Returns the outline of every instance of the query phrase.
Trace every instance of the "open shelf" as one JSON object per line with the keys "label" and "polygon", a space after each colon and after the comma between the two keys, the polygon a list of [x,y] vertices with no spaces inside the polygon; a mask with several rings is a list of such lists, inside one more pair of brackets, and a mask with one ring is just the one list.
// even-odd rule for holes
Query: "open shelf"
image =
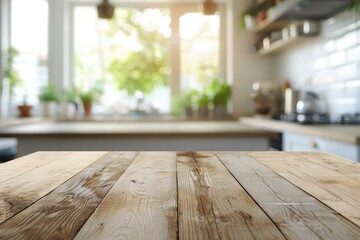
{"label": "open shelf", "polygon": [[269,55],[279,52],[284,49],[289,46],[296,41],[297,41],[304,38],[305,37],[295,37],[285,40],[281,40],[271,43],[269,48],[258,50],[255,54],[258,56],[262,56]]}
{"label": "open shelf", "polygon": [[335,15],[346,8],[352,0],[326,0],[322,1],[310,0],[286,0],[276,5],[267,10],[267,18],[263,21],[257,24],[251,31],[259,33],[268,32],[273,30],[277,28],[282,25],[288,24],[288,21],[297,21],[310,20],[317,21],[327,19]]}

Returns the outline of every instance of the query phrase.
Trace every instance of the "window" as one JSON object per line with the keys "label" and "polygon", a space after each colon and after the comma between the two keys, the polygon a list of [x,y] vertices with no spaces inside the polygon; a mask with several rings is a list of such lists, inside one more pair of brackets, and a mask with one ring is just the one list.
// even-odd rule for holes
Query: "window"
{"label": "window", "polygon": [[13,103],[20,103],[26,98],[27,102],[31,104],[38,104],[38,99],[39,89],[43,86],[47,84],[48,80],[47,54],[48,50],[48,4],[46,0],[11,0],[11,24],[10,28],[11,34],[11,46],[18,51],[18,55],[14,60],[14,69],[18,74],[20,81],[14,88]]}
{"label": "window", "polygon": [[213,15],[205,16],[201,13],[188,13],[181,16],[180,21],[181,55],[181,89],[185,90],[188,89],[201,89],[209,83],[210,81],[219,76],[219,44],[220,40],[219,36],[220,32],[220,19],[219,15]]}
{"label": "window", "polygon": [[[73,23],[74,29],[72,39],[74,54],[74,62],[73,81],[76,88],[85,91],[94,87],[102,90],[103,94],[95,110],[96,114],[106,115],[147,113],[156,114],[169,114],[171,110],[172,93],[177,94],[189,89],[201,89],[212,80],[220,75],[220,51],[225,50],[220,48],[220,14],[205,16],[198,11],[197,4],[172,7],[165,4],[155,8],[148,4],[144,5],[140,4],[116,7],[114,17],[110,20],[98,19],[95,5],[73,5]],[[176,52],[179,58],[170,56]],[[172,20],[179,23],[179,25],[172,24]]]}
{"label": "window", "polygon": [[91,88],[99,88],[103,93],[97,110],[97,114],[136,114],[140,113],[155,114],[170,112],[169,62],[169,40],[171,35],[170,24],[170,10],[165,8],[147,8],[143,9],[116,7],[114,17],[110,20],[104,20],[98,19],[96,8],[92,6],[75,6],[74,12],[74,81],[76,88],[85,91]]}

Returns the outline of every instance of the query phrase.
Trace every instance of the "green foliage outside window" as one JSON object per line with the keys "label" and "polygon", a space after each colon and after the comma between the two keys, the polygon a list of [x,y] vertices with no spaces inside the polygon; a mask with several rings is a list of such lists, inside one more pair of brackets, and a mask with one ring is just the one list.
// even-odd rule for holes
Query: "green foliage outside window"
{"label": "green foliage outside window", "polygon": [[[122,90],[126,90],[129,95],[133,95],[136,91],[140,91],[147,95],[159,86],[166,86],[168,82],[169,69],[168,64],[168,38],[160,30],[159,26],[153,26],[145,24],[138,19],[146,19],[146,10],[141,11],[133,9],[128,9],[124,10],[120,8],[116,10],[115,16],[110,23],[111,28],[108,32],[108,36],[116,36],[116,32],[121,32],[129,37],[136,36],[136,43],[138,47],[137,51],[122,52],[127,56],[117,56],[112,59],[109,66],[108,71],[112,77],[117,88]],[[149,11],[158,11],[151,13],[163,16],[169,15],[169,11],[164,9],[153,9]],[[121,55],[121,50],[116,49],[117,47],[113,45],[114,51]]]}
{"label": "green foliage outside window", "polygon": [[8,79],[10,83],[10,87],[11,93],[13,93],[13,89],[17,86],[22,83],[21,78],[20,80],[19,74],[14,68],[14,63],[15,59],[19,56],[19,54],[18,50],[12,47],[9,47],[9,48],[3,51],[2,54],[2,63],[3,77]]}

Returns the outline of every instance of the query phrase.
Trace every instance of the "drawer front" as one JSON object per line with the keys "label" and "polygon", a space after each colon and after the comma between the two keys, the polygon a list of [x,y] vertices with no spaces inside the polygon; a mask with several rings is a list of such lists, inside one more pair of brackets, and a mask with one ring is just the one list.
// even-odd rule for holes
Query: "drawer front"
{"label": "drawer front", "polygon": [[325,152],[336,155],[340,157],[355,161],[360,162],[359,155],[360,150],[359,146],[344,143],[340,142],[312,136],[286,132],[283,135],[283,147],[284,151],[318,151]]}

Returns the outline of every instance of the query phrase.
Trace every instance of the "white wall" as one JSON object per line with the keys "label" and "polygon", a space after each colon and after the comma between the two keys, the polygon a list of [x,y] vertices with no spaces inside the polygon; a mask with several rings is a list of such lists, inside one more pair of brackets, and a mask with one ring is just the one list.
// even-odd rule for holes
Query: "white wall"
{"label": "white wall", "polygon": [[252,83],[259,81],[273,81],[271,58],[265,57],[257,57],[249,53],[250,46],[254,44],[256,40],[254,34],[246,32],[240,28],[240,18],[242,11],[252,5],[254,1],[248,0],[229,0],[227,7],[227,17],[228,35],[227,42],[228,50],[227,54],[228,60],[227,75],[228,73],[228,81],[233,84],[233,108],[235,116],[253,114],[253,104],[250,95],[252,92]]}
{"label": "white wall", "polygon": [[286,80],[290,80],[294,88],[301,90],[310,90],[315,91],[324,96],[327,101],[329,110],[334,118],[343,113],[349,113],[360,112],[360,27],[360,17],[357,17],[352,13],[345,11],[338,15],[333,19],[322,22],[322,30],[320,36],[312,39],[306,39],[280,55],[274,57],[275,69],[273,73],[274,78],[281,82]]}

